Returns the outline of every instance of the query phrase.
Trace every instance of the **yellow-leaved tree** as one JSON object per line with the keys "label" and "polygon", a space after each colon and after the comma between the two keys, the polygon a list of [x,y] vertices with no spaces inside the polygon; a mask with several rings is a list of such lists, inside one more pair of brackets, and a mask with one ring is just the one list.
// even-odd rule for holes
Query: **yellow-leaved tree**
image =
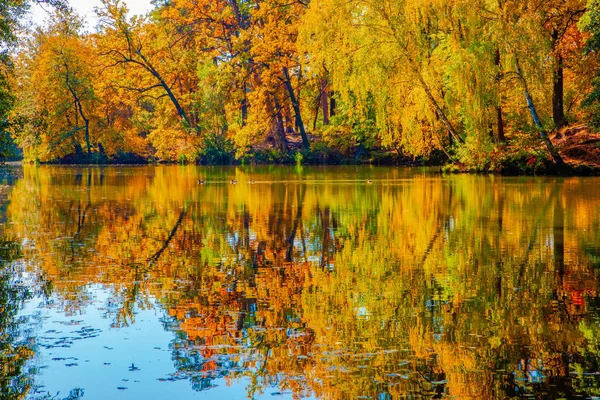
{"label": "yellow-leaved tree", "polygon": [[74,153],[78,159],[86,159],[91,161],[92,149],[97,146],[95,125],[98,121],[95,113],[98,102],[94,92],[93,71],[92,45],[88,39],[81,35],[82,21],[69,7],[54,11],[53,21],[46,30],[39,29],[28,43],[28,52],[22,55],[18,62],[23,73],[19,80],[19,93],[21,98],[14,112],[19,118],[20,124],[15,136],[17,141],[24,149],[26,157],[45,161],[57,159]]}

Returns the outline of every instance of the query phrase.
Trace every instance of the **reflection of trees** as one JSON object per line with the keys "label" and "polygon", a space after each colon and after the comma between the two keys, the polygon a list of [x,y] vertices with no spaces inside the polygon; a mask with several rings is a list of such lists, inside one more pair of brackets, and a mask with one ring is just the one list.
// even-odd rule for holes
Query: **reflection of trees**
{"label": "reflection of trees", "polygon": [[31,297],[31,293],[11,272],[11,263],[20,257],[20,249],[17,243],[4,239],[0,243],[0,376],[0,400],[11,400],[24,399],[31,386],[31,379],[24,370],[25,363],[33,356],[33,351],[29,342],[22,337],[21,330],[22,329],[18,315],[24,301]]}
{"label": "reflection of trees", "polygon": [[[153,296],[169,314],[164,324],[177,333],[171,347],[178,372],[170,379],[189,378],[197,390],[210,389],[216,378],[249,377],[251,395],[275,385],[298,395],[313,393],[322,398],[341,399],[362,396],[377,398],[454,396],[459,398],[566,397],[595,394],[600,386],[596,375],[599,359],[597,255],[600,249],[600,215],[593,211],[600,200],[598,191],[581,179],[548,180],[418,176],[409,181],[404,170],[379,170],[380,178],[396,179],[388,185],[344,181],[332,184],[307,168],[300,177],[274,171],[228,170],[240,183],[230,186],[226,170],[198,170],[191,168],[160,168],[134,171],[87,171],[79,178],[42,169],[27,172],[12,195],[21,200],[9,208],[15,236],[34,244],[25,249],[27,257],[35,260],[59,297],[74,310],[85,302],[85,283],[109,284],[114,291],[109,312],[117,326],[133,323],[136,308],[150,307]],[[261,183],[271,179],[286,180],[278,184]],[[203,178],[208,184],[197,186],[197,178]]]}
{"label": "reflection of trees", "polygon": [[[18,242],[9,238],[4,232],[0,230],[0,400],[13,400],[24,399],[32,385],[32,379],[25,370],[26,363],[33,355],[32,343],[23,336],[22,318],[18,316],[24,301],[31,297],[31,293],[22,281],[16,272],[18,268],[14,264],[16,260],[21,259],[21,247]],[[2,168],[0,172],[0,183],[8,185],[0,187],[0,220],[6,224],[6,210],[11,187],[16,181],[18,171]]]}

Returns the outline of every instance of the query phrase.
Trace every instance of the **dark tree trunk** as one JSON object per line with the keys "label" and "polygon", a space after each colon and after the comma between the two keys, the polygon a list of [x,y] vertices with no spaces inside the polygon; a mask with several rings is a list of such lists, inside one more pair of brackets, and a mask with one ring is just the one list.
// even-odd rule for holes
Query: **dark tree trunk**
{"label": "dark tree trunk", "polygon": [[329,111],[330,117],[334,117],[336,114],[336,100],[334,96],[334,92],[332,90],[329,94],[330,112]]}
{"label": "dark tree trunk", "polygon": [[79,159],[83,153],[83,151],[82,147],[80,143],[74,140],[74,146],[75,152],[77,159]]}
{"label": "dark tree trunk", "polygon": [[244,127],[247,125],[248,113],[248,100],[247,96],[248,90],[248,84],[245,78],[241,84],[242,98],[240,101],[239,106],[241,117],[241,126]]}
{"label": "dark tree trunk", "polygon": [[[179,116],[185,123],[188,128],[194,127],[190,119],[169,85],[141,51],[141,49],[137,49],[131,53],[136,54],[140,60],[134,59],[133,56],[130,58],[124,58],[124,62],[133,63],[139,65],[155,77],[158,82],[157,87],[162,87],[176,109]],[[126,36],[128,43],[130,40],[129,36]],[[131,49],[131,42],[130,47]]]}
{"label": "dark tree trunk", "polygon": [[554,258],[555,272],[561,280],[564,276],[564,261],[565,257],[564,238],[564,212],[560,197],[558,197],[555,201],[553,228],[553,254]]}
{"label": "dark tree trunk", "polygon": [[[241,111],[242,123],[242,127],[245,127],[247,123],[248,113],[248,105],[247,100],[246,93],[244,93],[244,98],[242,99],[240,107]],[[244,91],[246,90],[246,86],[244,84]]]}
{"label": "dark tree trunk", "polygon": [[283,114],[285,125],[284,123],[286,133],[294,133],[296,128],[297,129],[298,129],[297,122],[294,117],[293,119],[291,113],[289,106],[286,103],[283,107]]}
{"label": "dark tree trunk", "polygon": [[501,105],[496,106],[497,124],[497,132],[496,139],[498,143],[505,143],[504,126],[503,117],[503,113]]}
{"label": "dark tree trunk", "polygon": [[288,69],[284,67],[283,70],[284,79],[284,83],[286,87],[295,112],[296,124],[300,132],[302,139],[303,147],[307,149],[310,148],[310,143],[307,136],[301,114],[300,110],[300,106],[292,86],[290,77]]}
{"label": "dark tree trunk", "polygon": [[558,30],[554,29],[552,32],[552,48],[554,49],[555,55],[553,74],[553,91],[552,96],[553,118],[554,125],[557,130],[563,127],[567,124],[564,109],[564,71],[563,58],[557,49],[561,39]]}
{"label": "dark tree trunk", "polygon": [[559,129],[567,125],[564,109],[564,72],[563,59],[561,55],[557,55],[556,57],[553,75],[553,95],[552,99],[553,111],[553,118],[556,129]]}
{"label": "dark tree trunk", "polygon": [[276,97],[274,97],[273,102],[274,108],[272,112],[273,117],[271,125],[271,130],[270,134],[274,141],[275,147],[279,150],[283,152],[288,151],[288,144],[285,132],[284,123],[280,105]]}
{"label": "dark tree trunk", "polygon": [[78,124],[78,116],[81,116],[85,124],[85,138],[87,153],[87,161],[91,163],[91,151],[89,119],[86,116],[83,110],[81,99],[75,88],[72,84],[69,66],[65,58],[63,64],[65,68],[65,83],[69,92],[71,93],[74,102],[75,108],[75,112],[76,128],[79,129]]}
{"label": "dark tree trunk", "polygon": [[321,106],[323,113],[323,124],[327,126],[330,122],[329,117],[328,93],[328,83],[327,79],[322,79],[320,85],[321,85],[320,90],[321,96],[320,94]]}
{"label": "dark tree trunk", "polygon": [[87,119],[85,119],[85,137],[87,150],[87,154],[88,162],[91,162],[91,146],[90,139],[89,120]]}
{"label": "dark tree trunk", "polygon": [[[502,106],[500,97],[498,99],[498,103],[496,107],[497,130],[496,139],[498,143],[505,143],[505,137]],[[498,92],[500,92],[500,84],[502,79],[501,66],[501,57],[500,50],[496,48],[495,57],[495,65],[497,69],[497,74],[496,79]]]}
{"label": "dark tree trunk", "polygon": [[313,124],[313,131],[316,131],[319,114],[321,106],[321,96],[318,96],[315,103],[314,115]]}
{"label": "dark tree trunk", "polygon": [[451,138],[458,143],[464,143],[462,137],[457,132],[448,118],[446,114],[436,99],[431,89],[425,80],[416,62],[410,55],[406,49],[405,51],[405,57],[407,60],[417,79],[430,102],[438,117],[446,128]]}

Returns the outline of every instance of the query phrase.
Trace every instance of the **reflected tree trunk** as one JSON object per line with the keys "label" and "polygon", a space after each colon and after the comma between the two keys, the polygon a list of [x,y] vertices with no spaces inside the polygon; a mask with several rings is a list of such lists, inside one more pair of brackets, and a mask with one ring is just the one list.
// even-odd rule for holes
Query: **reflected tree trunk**
{"label": "reflected tree trunk", "polygon": [[496,255],[495,253],[497,277],[496,278],[496,293],[498,298],[502,298],[502,294],[503,280],[502,276],[503,270],[502,265],[502,254],[500,246],[503,228],[504,220],[503,221],[505,198],[504,193],[502,187],[498,187],[501,185],[495,185],[496,193],[497,217],[497,227],[495,247]]}
{"label": "reflected tree trunk", "polygon": [[151,265],[156,263],[164,252],[168,247],[170,243],[176,234],[187,212],[187,206],[181,213],[175,225],[171,231],[169,235],[159,250],[152,256],[148,260],[149,264]]}
{"label": "reflected tree trunk", "polygon": [[561,200],[558,196],[555,202],[553,222],[553,253],[555,272],[558,276],[560,282],[562,282],[565,271],[564,258],[565,260],[564,237],[564,209]]}
{"label": "reflected tree trunk", "polygon": [[320,266],[322,268],[326,267],[329,263],[329,255],[330,233],[330,216],[331,212],[329,207],[325,207],[322,211],[319,209],[320,220],[321,218],[322,234],[322,244]]}
{"label": "reflected tree trunk", "polygon": [[304,185],[300,185],[300,189],[296,189],[297,193],[297,199],[298,199],[296,215],[294,221],[291,233],[287,241],[286,262],[293,262],[293,257],[294,243],[298,228],[301,224],[305,191]]}

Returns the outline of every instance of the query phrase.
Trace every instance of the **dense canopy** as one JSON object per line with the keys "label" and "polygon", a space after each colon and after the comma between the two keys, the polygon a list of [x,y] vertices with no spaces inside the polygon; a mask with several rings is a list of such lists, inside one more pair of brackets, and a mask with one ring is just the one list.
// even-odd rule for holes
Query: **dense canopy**
{"label": "dense canopy", "polygon": [[27,161],[105,162],[112,160],[224,163],[239,161],[309,161],[362,160],[376,153],[402,158],[427,158],[436,153],[476,170],[496,170],[509,157],[563,162],[555,147],[553,133],[570,124],[600,125],[600,67],[597,54],[600,47],[600,2],[596,0],[393,0],[181,0],[157,1],[148,16],[130,16],[124,0],[103,0],[97,11],[99,23],[91,32],[68,4],[54,2],[48,9],[51,23],[32,31],[20,28],[17,23],[30,3],[2,0],[0,33],[5,47],[0,77],[0,112],[5,148],[10,145],[9,132]]}

